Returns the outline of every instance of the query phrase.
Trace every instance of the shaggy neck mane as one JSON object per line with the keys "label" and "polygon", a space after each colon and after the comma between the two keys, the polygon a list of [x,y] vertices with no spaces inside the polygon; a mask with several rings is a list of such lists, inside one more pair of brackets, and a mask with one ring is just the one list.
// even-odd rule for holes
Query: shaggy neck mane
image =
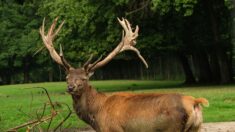
{"label": "shaggy neck mane", "polygon": [[95,121],[95,116],[96,114],[100,109],[102,105],[105,101],[107,97],[105,94],[98,92],[87,83],[84,88],[84,93],[83,91],[81,95],[72,94],[73,104],[74,109],[77,115],[83,120],[87,123],[91,125],[94,129],[97,128],[97,124]]}

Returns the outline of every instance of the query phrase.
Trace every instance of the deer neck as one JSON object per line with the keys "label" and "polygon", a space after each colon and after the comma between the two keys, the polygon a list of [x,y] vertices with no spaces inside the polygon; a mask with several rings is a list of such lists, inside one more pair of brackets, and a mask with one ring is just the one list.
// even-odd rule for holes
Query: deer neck
{"label": "deer neck", "polygon": [[73,106],[76,113],[79,117],[81,119],[92,126],[95,129],[97,127],[95,117],[96,119],[96,115],[104,102],[106,98],[106,95],[102,93],[98,92],[87,83],[84,89],[84,90],[81,95],[72,95],[73,102]]}

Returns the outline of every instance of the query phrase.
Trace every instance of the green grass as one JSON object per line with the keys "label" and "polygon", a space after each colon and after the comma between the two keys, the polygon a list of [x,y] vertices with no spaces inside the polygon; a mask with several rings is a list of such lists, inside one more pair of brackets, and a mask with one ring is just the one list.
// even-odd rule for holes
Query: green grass
{"label": "green grass", "polygon": [[[197,97],[204,97],[208,99],[210,103],[210,107],[204,109],[204,118],[205,122],[235,121],[235,85],[213,86],[182,86],[180,81],[141,81],[119,80],[117,81],[93,81],[90,83],[100,91],[110,92],[115,91],[130,91],[139,93],[158,92],[162,92],[171,93],[175,92],[180,93],[187,95],[191,95]],[[65,93],[66,86],[66,82],[55,82],[53,83],[36,83],[32,84],[10,85],[0,86],[0,131],[3,131],[7,129],[18,125],[35,118],[36,112],[41,113],[45,102],[49,102],[45,94],[42,89],[34,88],[32,87],[46,87],[51,97],[53,102],[60,102],[69,104],[72,109],[72,100],[69,94]],[[74,113],[73,113],[71,117],[64,123],[64,127],[68,127],[72,128],[76,127],[83,127],[86,125],[82,121],[78,121],[78,119]],[[57,109],[61,110],[61,115],[52,122],[53,127],[65,116],[67,111],[65,106]]]}

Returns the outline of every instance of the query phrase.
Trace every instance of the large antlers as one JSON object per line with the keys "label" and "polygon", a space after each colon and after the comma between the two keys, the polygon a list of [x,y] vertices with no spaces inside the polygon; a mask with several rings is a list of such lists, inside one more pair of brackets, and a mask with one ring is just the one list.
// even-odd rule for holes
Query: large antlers
{"label": "large antlers", "polygon": [[122,27],[123,27],[126,34],[125,35],[123,31],[122,41],[127,41],[122,43],[124,44],[124,45],[120,52],[124,51],[125,50],[131,50],[135,52],[136,52],[136,53],[143,63],[145,64],[146,68],[148,68],[148,64],[147,63],[140,53],[138,49],[134,47],[136,44],[136,39],[138,36],[138,34],[139,28],[137,24],[134,32],[133,34],[132,29],[128,20],[127,19],[123,19],[123,17],[121,21],[118,17],[118,20]]}
{"label": "large antlers", "polygon": [[67,64],[67,62],[63,56],[61,45],[60,48],[61,48],[60,55],[58,54],[54,48],[53,43],[53,41],[55,37],[58,33],[62,27],[64,23],[64,21],[62,22],[56,30],[55,32],[54,32],[58,18],[58,16],[53,22],[48,31],[47,35],[45,35],[45,19],[44,17],[43,23],[39,30],[41,36],[44,44],[45,46],[48,50],[50,54],[54,61],[55,61],[59,64],[63,66],[67,71],[71,68],[72,68],[68,62]]}
{"label": "large antlers", "polygon": [[[123,18],[121,20],[118,18],[117,18],[119,22],[120,23],[124,30],[122,34],[122,39],[121,41],[115,49],[105,58],[101,61],[96,61],[95,63],[91,64],[88,65],[86,69],[88,70],[86,71],[92,72],[97,69],[105,65],[106,64],[114,58],[117,54],[122,52],[126,50],[131,50],[135,52],[144,64],[145,64],[146,68],[148,68],[148,64],[147,63],[140,53],[138,49],[134,47],[136,44],[136,39],[138,36],[139,27],[137,25],[136,27],[134,32],[133,32],[130,24],[128,20]],[[90,58],[89,60],[91,60]]]}
{"label": "large antlers", "polygon": [[[120,43],[118,45],[107,57],[102,60],[100,58],[95,62],[92,64],[90,64],[91,59],[92,61],[92,56],[83,66],[87,72],[92,72],[99,68],[103,66],[113,59],[117,54],[122,52],[126,50],[131,50],[135,52],[144,64],[145,64],[146,68],[148,68],[148,64],[147,63],[140,53],[138,49],[134,47],[136,44],[136,39],[138,36],[139,27],[137,25],[136,27],[134,33],[128,20],[123,18],[121,21],[118,17],[119,24],[120,23],[124,30],[122,34],[122,39]],[[53,45],[53,41],[55,37],[58,33],[62,27],[64,23],[64,21],[60,24],[56,30],[55,29],[58,18],[58,16],[53,22],[49,29],[47,34],[45,34],[45,18],[44,18],[42,26],[40,28],[40,34],[42,38],[43,42],[45,46],[48,50],[50,54],[54,61],[63,66],[67,71],[71,68],[72,68],[70,64],[66,61],[63,55],[61,45],[60,48],[60,55],[57,53]]]}

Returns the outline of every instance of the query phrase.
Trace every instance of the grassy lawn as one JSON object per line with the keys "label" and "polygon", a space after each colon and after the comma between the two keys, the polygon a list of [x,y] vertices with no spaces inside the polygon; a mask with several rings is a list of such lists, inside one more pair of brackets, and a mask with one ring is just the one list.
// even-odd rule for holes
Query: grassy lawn
{"label": "grassy lawn", "polygon": [[[163,92],[170,93],[174,92],[181,93],[187,95],[192,95],[196,97],[204,97],[208,99],[210,103],[210,107],[204,109],[204,118],[205,122],[235,121],[235,85],[209,86],[182,86],[180,81],[141,81],[119,80],[117,81],[91,81],[92,85],[100,91],[110,92],[117,91],[130,91],[139,93],[158,92]],[[7,129],[18,125],[24,123],[28,121],[36,118],[36,115],[41,116],[44,104],[48,101],[47,97],[44,92],[40,89],[33,87],[45,87],[48,91],[51,97],[53,102],[57,102],[69,104],[72,110],[72,100],[69,94],[65,93],[66,86],[66,82],[56,82],[52,83],[40,83],[17,85],[12,85],[0,86],[0,131],[3,131]],[[64,127],[68,127],[72,128],[76,127],[83,127],[86,125],[82,121],[78,121],[78,119],[74,113],[73,113],[71,117],[64,123]],[[68,113],[66,107],[62,107],[58,106],[58,110],[62,113],[51,123],[55,126]]]}

